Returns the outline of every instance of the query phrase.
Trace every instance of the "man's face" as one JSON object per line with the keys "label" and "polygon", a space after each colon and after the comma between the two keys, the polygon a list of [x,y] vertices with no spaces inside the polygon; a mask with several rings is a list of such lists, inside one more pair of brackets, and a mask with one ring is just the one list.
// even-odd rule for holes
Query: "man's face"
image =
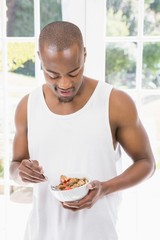
{"label": "man's face", "polygon": [[77,45],[73,45],[68,48],[64,50],[58,52],[56,48],[43,47],[39,53],[46,82],[60,102],[69,102],[73,100],[73,99],[78,93],[82,85],[83,81],[84,62],[86,53],[84,48],[83,52]]}

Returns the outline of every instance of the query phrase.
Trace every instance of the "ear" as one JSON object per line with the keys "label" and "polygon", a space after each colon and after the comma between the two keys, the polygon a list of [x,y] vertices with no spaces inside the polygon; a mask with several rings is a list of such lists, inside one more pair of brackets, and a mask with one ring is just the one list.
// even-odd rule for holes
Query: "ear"
{"label": "ear", "polygon": [[86,60],[87,52],[85,46],[84,49],[84,63]]}

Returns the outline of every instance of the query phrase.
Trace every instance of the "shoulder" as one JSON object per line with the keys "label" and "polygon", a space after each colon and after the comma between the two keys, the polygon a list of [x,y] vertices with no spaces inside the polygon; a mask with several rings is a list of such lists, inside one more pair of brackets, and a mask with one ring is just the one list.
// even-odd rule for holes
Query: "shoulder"
{"label": "shoulder", "polygon": [[[19,102],[16,109],[15,115],[15,119],[17,119],[21,121],[26,121],[27,123],[27,119],[28,105],[29,105],[33,104],[37,96],[39,96],[39,93],[43,92],[42,91],[43,85],[38,87],[37,87],[34,89],[28,94],[23,97]],[[30,99],[32,99],[32,100],[30,104]]]}
{"label": "shoulder", "polygon": [[26,110],[29,96],[29,94],[28,94],[24,96],[19,102],[17,106],[17,107],[16,111],[20,112],[18,111],[22,112],[20,111],[24,112]]}
{"label": "shoulder", "polygon": [[116,123],[117,127],[122,126],[128,124],[132,122],[136,123],[137,119],[138,119],[138,115],[137,111],[136,106],[133,100],[128,94],[123,91],[119,90],[113,88],[110,95],[110,104],[109,102],[110,110],[110,114],[111,122]]}
{"label": "shoulder", "polygon": [[126,105],[133,105],[135,106],[133,99],[125,92],[120,90],[118,90],[114,88],[112,88],[111,95],[110,94],[111,103],[118,107],[126,107]]}
{"label": "shoulder", "polygon": [[32,98],[32,97],[37,95],[37,93],[39,93],[42,88],[42,86],[41,86],[39,87],[38,87],[34,89],[28,94],[23,97],[19,102],[17,106],[16,111],[17,112],[21,114],[21,113],[23,114],[27,113],[27,107],[29,103],[29,99]]}
{"label": "shoulder", "polygon": [[21,126],[22,125],[26,125],[27,127],[27,106],[29,94],[28,94],[24,96],[19,102],[16,109],[15,114],[15,123],[17,128]]}

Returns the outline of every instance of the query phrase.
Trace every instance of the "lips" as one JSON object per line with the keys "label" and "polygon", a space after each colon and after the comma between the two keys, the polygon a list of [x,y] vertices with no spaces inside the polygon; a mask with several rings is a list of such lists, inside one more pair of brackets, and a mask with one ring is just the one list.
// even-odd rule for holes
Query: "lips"
{"label": "lips", "polygon": [[63,89],[57,89],[58,94],[61,96],[65,97],[69,97],[73,95],[73,89],[61,90]]}

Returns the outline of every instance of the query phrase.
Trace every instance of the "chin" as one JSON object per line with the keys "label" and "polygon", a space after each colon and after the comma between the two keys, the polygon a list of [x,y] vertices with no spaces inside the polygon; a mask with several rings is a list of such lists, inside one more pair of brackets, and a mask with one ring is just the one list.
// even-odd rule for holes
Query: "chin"
{"label": "chin", "polygon": [[67,103],[73,101],[73,99],[74,97],[67,98],[59,97],[58,98],[59,102],[63,103]]}

